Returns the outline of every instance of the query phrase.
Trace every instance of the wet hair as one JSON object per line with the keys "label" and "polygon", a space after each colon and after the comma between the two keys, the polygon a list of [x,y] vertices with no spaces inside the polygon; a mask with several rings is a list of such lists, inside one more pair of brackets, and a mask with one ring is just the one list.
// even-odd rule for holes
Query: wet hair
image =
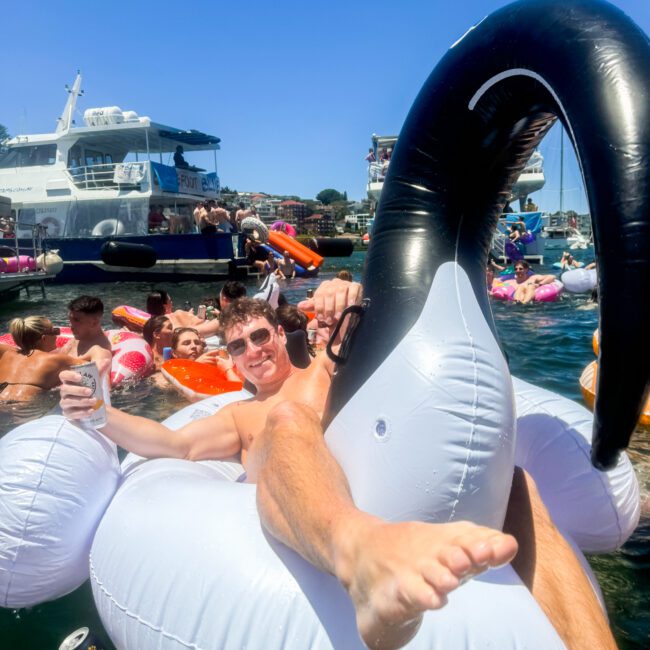
{"label": "wet hair", "polygon": [[153,316],[159,316],[165,314],[165,305],[169,303],[170,299],[169,293],[162,289],[150,293],[147,297],[146,304],[146,311]]}
{"label": "wet hair", "polygon": [[337,275],[336,277],[339,279],[346,281],[351,282],[353,281],[353,277],[350,271],[346,269],[342,269]]}
{"label": "wet hair", "polygon": [[293,332],[300,329],[306,331],[308,320],[306,314],[300,310],[296,305],[287,304],[280,307],[276,310],[277,319],[279,323],[286,332]]}
{"label": "wet hair", "polygon": [[529,263],[525,260],[521,259],[523,260],[519,260],[514,263],[513,267],[515,267],[518,265],[519,265],[523,266],[525,270],[528,270],[530,267]]}
{"label": "wet hair", "polygon": [[153,345],[154,334],[158,333],[169,319],[167,316],[161,315],[150,317],[143,327],[142,334],[143,338],[149,345]]}
{"label": "wet hair", "polygon": [[278,321],[275,310],[270,306],[268,302],[258,299],[244,297],[236,300],[227,306],[221,313],[220,321],[219,336],[225,341],[225,333],[230,329],[236,325],[245,323],[254,318],[265,318],[273,328],[277,330],[278,325]]}
{"label": "wet hair", "polygon": [[71,301],[68,305],[68,310],[72,312],[79,312],[90,315],[102,315],[104,311],[104,305],[100,298],[93,296],[83,295]]}
{"label": "wet hair", "polygon": [[231,302],[244,297],[247,295],[247,290],[245,285],[238,281],[232,280],[224,283],[221,289],[220,293],[229,300],[232,301]]}
{"label": "wet hair", "polygon": [[196,329],[191,327],[181,327],[175,329],[172,334],[171,345],[172,350],[176,349],[178,345],[180,337],[187,332],[192,332],[198,336],[203,343],[204,348],[205,346],[205,342]]}
{"label": "wet hair", "polygon": [[10,323],[9,330],[15,342],[19,347],[22,352],[29,352],[34,349],[43,336],[51,331],[52,327],[51,321],[47,318],[42,316],[29,316],[25,318],[14,318]]}

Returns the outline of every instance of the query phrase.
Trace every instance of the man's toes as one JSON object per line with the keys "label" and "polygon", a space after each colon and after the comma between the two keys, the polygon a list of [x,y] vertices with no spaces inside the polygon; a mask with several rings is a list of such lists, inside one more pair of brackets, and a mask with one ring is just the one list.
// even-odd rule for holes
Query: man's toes
{"label": "man's toes", "polygon": [[450,572],[458,578],[461,579],[470,573],[473,563],[471,557],[459,546],[451,546],[447,550],[442,559],[442,564],[448,568]]}
{"label": "man's toes", "polygon": [[490,540],[492,547],[492,560],[491,565],[495,567],[506,564],[514,558],[518,550],[518,544],[516,540],[513,536],[508,534],[496,533]]}
{"label": "man's toes", "polygon": [[456,575],[448,568],[442,565],[437,564],[424,571],[423,574],[424,578],[433,588],[438,594],[443,595],[448,593],[457,588],[460,584],[460,576]]}

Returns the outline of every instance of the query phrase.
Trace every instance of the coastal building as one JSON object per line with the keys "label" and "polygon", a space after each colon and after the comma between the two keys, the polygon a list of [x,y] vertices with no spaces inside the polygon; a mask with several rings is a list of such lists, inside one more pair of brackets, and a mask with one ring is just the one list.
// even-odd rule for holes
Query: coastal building
{"label": "coastal building", "polygon": [[298,232],[302,234],[309,234],[315,236],[332,236],[336,234],[335,225],[335,221],[332,213],[317,213],[305,218],[302,227]]}
{"label": "coastal building", "polygon": [[279,203],[277,211],[277,218],[296,225],[298,232],[302,232],[304,228],[304,222],[308,212],[306,204],[293,200],[286,200]]}

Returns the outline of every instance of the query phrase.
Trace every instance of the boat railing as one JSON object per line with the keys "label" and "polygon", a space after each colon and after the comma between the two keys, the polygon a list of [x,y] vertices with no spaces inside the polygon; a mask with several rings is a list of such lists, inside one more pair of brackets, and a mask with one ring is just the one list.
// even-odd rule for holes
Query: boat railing
{"label": "boat railing", "polygon": [[15,237],[0,239],[0,248],[2,252],[0,257],[6,260],[16,258],[18,263],[22,256],[27,256],[35,259],[45,252],[44,245],[44,241],[47,231],[47,225],[28,223],[19,221],[15,222],[11,221],[17,231],[27,232],[31,232],[31,237],[22,237],[19,239]]}
{"label": "boat railing", "polygon": [[147,162],[124,162],[120,163],[111,163],[70,167],[66,169],[69,178],[76,187],[83,190],[126,189],[141,189],[143,184],[148,184],[150,180],[150,167]]}

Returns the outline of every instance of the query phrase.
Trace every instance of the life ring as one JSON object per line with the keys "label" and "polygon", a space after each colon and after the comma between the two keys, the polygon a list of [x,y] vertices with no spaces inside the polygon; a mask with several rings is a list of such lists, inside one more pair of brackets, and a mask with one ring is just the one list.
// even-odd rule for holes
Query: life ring
{"label": "life ring", "polygon": [[[539,286],[535,289],[534,298],[534,302],[551,302],[557,300],[564,288],[562,282],[556,280],[551,283]],[[494,299],[511,301],[514,300],[514,294],[516,289],[515,285],[494,281],[490,294]]]}
{"label": "life ring", "polygon": [[291,237],[295,237],[297,233],[295,229],[292,225],[285,221],[280,220],[276,221],[271,225],[270,230],[283,232]]}
{"label": "life ring", "polygon": [[161,372],[165,378],[190,401],[195,402],[210,396],[231,392],[240,391],[244,385],[242,381],[235,382],[228,380],[223,372],[216,366],[187,359],[171,359],[162,363]]}
{"label": "life ring", "polygon": [[121,305],[112,310],[112,319],[115,324],[119,326],[125,326],[132,331],[137,332],[142,332],[144,325],[151,317],[149,313],[134,307],[126,305]]}
{"label": "life ring", "polygon": [[[122,330],[109,330],[105,332],[111,346],[112,358],[110,377],[112,388],[126,381],[139,379],[149,374],[153,369],[153,353],[148,343],[138,334]],[[67,327],[60,327],[61,331],[55,342],[58,348],[63,347],[73,336],[71,329]],[[15,343],[10,333],[0,335],[0,342],[14,347],[18,347]]]}
{"label": "life ring", "polygon": [[91,233],[95,237],[101,237],[124,234],[125,230],[124,224],[119,219],[115,218],[113,219],[106,219],[99,222],[95,225]]}
{"label": "life ring", "polygon": [[241,228],[242,232],[249,234],[261,243],[266,243],[269,238],[269,230],[265,224],[259,219],[252,217],[245,217],[241,223]]}

